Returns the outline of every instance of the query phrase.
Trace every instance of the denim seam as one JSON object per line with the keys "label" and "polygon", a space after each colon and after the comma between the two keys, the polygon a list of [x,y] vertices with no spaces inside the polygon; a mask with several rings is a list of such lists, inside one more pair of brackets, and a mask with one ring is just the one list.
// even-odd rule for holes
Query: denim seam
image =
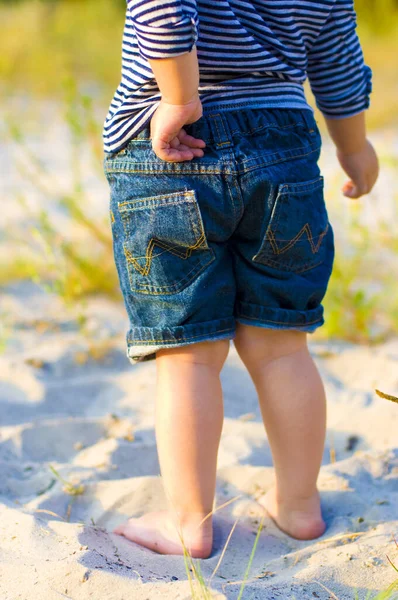
{"label": "denim seam", "polygon": [[147,344],[145,343],[151,344],[154,342],[161,342],[165,344],[171,343],[175,343],[177,341],[185,341],[191,339],[193,339],[214,333],[218,333],[227,332],[235,333],[234,329],[227,328],[227,329],[212,331],[214,332],[205,332],[201,334],[193,336],[188,336],[190,337],[183,336],[180,338],[173,340],[154,339],[148,340],[144,340],[133,338],[128,338],[128,343],[133,342],[140,342],[140,344]]}
{"label": "denim seam", "polygon": [[234,214],[234,220],[236,220],[237,214],[237,209],[235,205],[232,191],[230,183],[228,179],[230,178],[226,178],[226,181],[228,189],[229,194],[231,201]]}
{"label": "denim seam", "polygon": [[[227,110],[233,112],[235,107],[243,108],[247,108],[253,110],[261,108],[265,110],[270,109],[280,109],[282,108],[290,110],[308,110],[313,112],[311,107],[308,104],[304,103],[296,107],[292,107],[286,106],[284,101],[280,104],[272,106],[268,105],[266,106],[261,102],[252,103],[252,102],[239,103],[235,103],[225,104],[221,106],[218,104],[211,105],[211,103],[204,101],[203,103],[203,107],[205,110],[205,114],[210,114],[210,110],[218,110],[222,109]],[[230,109],[226,108],[230,106]],[[209,112],[206,111],[209,109]]]}
{"label": "denim seam", "polygon": [[[154,174],[159,173],[163,174],[181,176],[181,174],[186,175],[206,175],[210,173],[215,174],[232,174],[232,171],[228,170],[215,169],[194,163],[194,164],[198,165],[198,170],[186,171],[172,171],[174,170],[165,171],[161,169],[129,169],[127,165],[122,163],[111,166],[113,167],[105,169],[105,173],[114,173],[118,172],[133,173],[147,173]],[[155,162],[146,163],[141,163],[141,164],[150,166],[151,165],[162,166]],[[182,164],[180,162],[175,164]]]}
{"label": "denim seam", "polygon": [[[193,189],[192,194],[194,199],[193,203],[194,209],[196,212],[196,221],[197,221],[196,225],[199,232],[205,243],[203,247],[205,249],[209,249],[207,237],[204,227],[203,219],[201,213],[197,196]],[[192,220],[190,215],[191,225],[194,230],[195,224]]]}
{"label": "denim seam", "polygon": [[[143,209],[148,208],[151,210],[154,210],[160,207],[165,207],[173,205],[179,205],[190,204],[192,203],[186,200],[179,200],[181,201],[176,200],[161,204],[159,203],[152,203],[152,206],[144,206]],[[133,202],[128,201],[121,204],[119,206],[120,211],[123,215],[127,213],[138,212],[142,209],[138,208],[134,207],[130,209],[131,210],[122,208],[129,205],[134,203]],[[141,198],[138,202],[134,202],[138,204],[142,202],[145,202],[146,198]]]}
{"label": "denim seam", "polygon": [[322,175],[316,179],[312,181],[298,182],[290,183],[286,183],[282,184],[279,191],[280,195],[292,193],[297,194],[304,194],[308,192],[314,191],[319,188],[323,188],[324,179]]}
{"label": "denim seam", "polygon": [[[295,123],[287,125],[280,125],[276,122],[268,123],[252,129],[242,130],[238,128],[230,131],[231,135],[237,134],[242,137],[248,134],[252,134],[256,132],[271,128],[276,128],[284,130],[287,129],[299,128],[305,125],[304,121],[300,121],[299,123]],[[146,143],[151,141],[151,138],[132,138],[128,143],[128,145],[143,145]],[[212,137],[207,139],[203,138],[206,143],[211,143],[213,142],[219,145],[227,144],[231,141],[223,142],[216,142]],[[124,149],[119,151],[118,154],[120,156],[127,154],[127,147]],[[311,134],[314,130],[308,130]],[[218,129],[217,125],[216,123],[217,131]]]}
{"label": "denim seam", "polygon": [[[255,169],[264,167],[286,161],[292,158],[300,158],[311,154],[320,150],[320,146],[317,145],[316,147],[305,153],[298,153],[296,152],[302,148],[294,148],[289,151],[289,155],[279,159],[273,159],[271,158],[266,161],[251,167],[245,167],[244,165],[257,159],[256,158],[244,160],[240,163],[244,166],[243,171],[226,169],[224,170],[214,169],[195,163],[198,167],[198,170],[186,171],[165,171],[161,169],[129,169],[126,164],[115,165],[111,168],[105,169],[106,173],[124,172],[127,173],[146,173],[155,174],[158,172],[163,174],[180,176],[181,174],[188,175],[205,175],[210,173],[217,174],[245,174]],[[152,163],[143,163],[141,164],[154,165],[160,165],[157,163]]]}
{"label": "denim seam", "polygon": [[251,320],[268,322],[272,323],[285,325],[300,326],[310,325],[322,321],[322,317],[317,319],[313,321],[310,321],[298,323],[294,323],[287,321],[282,321],[284,322],[268,319],[264,319],[253,317],[248,316],[243,314],[241,314],[235,318],[238,318],[236,319],[242,318]]}
{"label": "denim seam", "polygon": [[[271,122],[273,123],[268,123],[260,126],[256,128],[242,131],[240,128],[231,131],[231,134],[240,134],[240,137],[260,131],[267,129],[274,128],[283,129],[289,129],[301,127],[304,125],[304,122],[295,123],[287,125],[282,126],[275,122]],[[310,133],[314,130],[309,130]]]}
{"label": "denim seam", "polygon": [[227,129],[224,122],[222,114],[218,113],[214,115],[219,118],[223,132],[221,135],[220,132],[218,125],[218,121],[219,120],[215,119],[215,123],[219,139],[223,139],[223,134],[226,139],[226,141],[219,142],[215,142],[217,146],[221,146],[228,145],[232,147],[234,145],[233,140],[231,134]]}
{"label": "denim seam", "polygon": [[[195,194],[193,190],[180,190],[182,191],[165,194],[162,194],[140,198],[133,200],[123,202],[118,204],[119,208],[128,205],[133,204],[137,204],[141,202],[145,202],[154,200],[160,203],[161,200],[164,199],[175,196],[176,197],[189,195],[190,196],[194,196]],[[167,202],[164,204],[181,203],[186,203],[187,201],[185,198],[184,200]]]}
{"label": "denim seam", "polygon": [[278,270],[282,270],[287,272],[296,273],[301,273],[312,269],[322,264],[324,260],[314,263],[307,263],[299,269],[289,268],[284,265],[279,264],[277,261],[273,261],[272,259],[264,258],[264,260],[258,261],[260,260],[254,261],[262,264],[267,265],[272,267]]}
{"label": "denim seam", "polygon": [[[217,134],[220,141],[222,138],[222,134],[221,136],[220,131],[218,125],[218,119],[216,118],[215,117],[214,121],[217,132]],[[225,142],[223,142],[215,141],[216,145],[226,145],[224,144],[230,143],[229,140]],[[221,118],[219,113],[218,113],[213,116],[218,117],[220,117]]]}
{"label": "denim seam", "polygon": [[[244,168],[241,174],[245,174],[257,168],[261,168],[289,160],[292,158],[300,158],[311,154],[320,150],[320,146],[317,146],[308,152],[300,154],[293,154],[290,156],[286,156],[282,158],[277,160],[273,159],[267,161],[260,164],[257,164],[252,167],[248,168]],[[253,159],[242,160],[242,165],[257,159],[255,158]],[[295,152],[296,150],[300,150],[300,148],[291,149],[291,152]]]}
{"label": "denim seam", "polygon": [[236,189],[237,190],[237,194],[240,199],[241,209],[241,213],[239,216],[239,220],[242,218],[245,210],[244,200],[241,188],[240,187],[238,180],[237,175],[233,175],[233,182]]}

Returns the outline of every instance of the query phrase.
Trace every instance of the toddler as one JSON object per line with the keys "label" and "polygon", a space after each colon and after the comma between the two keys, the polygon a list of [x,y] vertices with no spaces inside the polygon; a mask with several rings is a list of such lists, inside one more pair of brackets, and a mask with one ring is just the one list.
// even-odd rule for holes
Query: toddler
{"label": "toddler", "polygon": [[364,62],[357,34],[353,0],[128,0],[122,52],[122,78],[111,104],[104,126],[105,171],[111,190],[111,215],[115,260],[130,324],[126,342],[131,362],[156,359],[156,436],[161,473],[168,504],[167,510],[148,513],[119,525],[114,532],[159,553],[183,554],[181,535],[192,557],[208,558],[213,548],[212,512],[215,492],[217,455],[223,421],[223,403],[220,373],[229,351],[231,338],[254,383],[274,461],[275,483],[261,501],[282,532],[306,541],[323,535],[325,528],[316,484],[324,449],[326,410],[324,386],[307,347],[307,335],[324,324],[322,303],[334,263],[334,237],[323,195],[323,178],[318,167],[321,139],[313,111],[306,101],[303,84],[307,76],[336,148],[339,161],[349,178],[342,192],[352,200],[370,192],[378,177],[378,159],[366,135],[364,111],[369,107],[371,72]]}

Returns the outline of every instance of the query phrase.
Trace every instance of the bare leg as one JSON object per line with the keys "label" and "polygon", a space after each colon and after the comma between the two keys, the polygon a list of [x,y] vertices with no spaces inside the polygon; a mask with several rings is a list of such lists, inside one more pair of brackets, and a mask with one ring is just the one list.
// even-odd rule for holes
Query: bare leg
{"label": "bare leg", "polygon": [[306,333],[295,331],[269,329],[237,323],[237,334],[234,342],[238,353],[250,373],[257,391],[264,423],[267,432],[275,466],[276,484],[266,495],[263,502],[268,512],[281,529],[293,537],[300,539],[312,539],[320,536],[326,528],[321,515],[319,494],[316,485],[323,454],[326,424],[326,402],[323,384],[307,347]]}
{"label": "bare leg", "polygon": [[169,510],[144,515],[117,527],[114,531],[137,543],[163,554],[184,554],[178,531],[183,535],[184,542],[192,557],[206,558],[210,555],[212,547],[212,520],[211,516],[200,525],[203,520],[213,509],[216,480],[217,457],[223,421],[223,406],[222,391],[219,374],[229,352],[229,340],[217,340],[157,351],[156,437],[161,472],[165,491],[169,501]]}

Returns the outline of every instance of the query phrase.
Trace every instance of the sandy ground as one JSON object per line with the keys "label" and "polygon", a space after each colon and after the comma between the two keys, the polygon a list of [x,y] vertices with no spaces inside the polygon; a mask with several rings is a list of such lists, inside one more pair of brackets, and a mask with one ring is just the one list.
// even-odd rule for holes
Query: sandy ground
{"label": "sandy ground", "polygon": [[[90,308],[90,328],[96,332],[96,341],[89,343],[69,318],[59,301],[30,284],[9,287],[2,297],[2,306],[15,326],[6,351],[0,358],[0,492],[1,562],[0,597],[4,600],[106,599],[110,600],[190,599],[189,585],[182,557],[158,555],[111,533],[113,528],[128,517],[165,506],[158,465],[153,424],[155,363],[131,365],[124,356],[125,317],[121,306],[94,300]],[[352,599],[356,588],[363,599],[366,591],[386,588],[396,576],[386,557],[398,563],[398,551],[392,539],[398,535],[398,406],[375,395],[374,388],[398,394],[398,339],[370,349],[346,343],[311,341],[311,351],[324,378],[329,404],[327,443],[319,482],[327,531],[316,541],[300,542],[280,532],[269,519],[265,519],[243,599]],[[223,598],[236,599],[263,511],[255,499],[271,485],[273,471],[268,442],[264,432],[253,385],[231,343],[230,354],[221,375],[225,399],[225,420],[218,465],[217,507],[240,494],[239,498],[215,515],[215,539],[212,557],[200,563],[205,578],[211,577],[234,522],[239,519],[219,569],[211,580],[211,588]],[[68,495],[50,465],[66,480],[85,485],[83,494],[75,496]],[[100,331],[112,339],[102,346]]]}
{"label": "sandy ground", "polygon": [[[153,425],[155,362],[131,366],[125,356],[126,317],[122,305],[96,299],[87,306],[89,336],[83,334],[60,301],[32,284],[9,285],[0,295],[1,338],[7,342],[0,356],[0,600],[157,600],[189,600],[191,594],[183,557],[157,555],[111,533],[113,528],[128,517],[165,506],[158,465]],[[343,342],[321,342],[310,338],[310,347],[325,382],[328,399],[328,435],[319,482],[327,531],[320,539],[308,542],[294,540],[281,532],[266,518],[243,596],[243,600],[300,600],[325,599],[353,600],[357,589],[360,599],[391,584],[397,575],[386,556],[398,565],[398,550],[392,537],[398,538],[398,405],[376,396],[375,388],[398,396],[398,338],[371,348]],[[225,420],[218,462],[217,506],[240,496],[216,514],[213,555],[200,564],[206,581],[212,576],[234,523],[239,520],[221,563],[209,586],[221,599],[236,600],[262,514],[257,498],[271,486],[273,473],[271,457],[252,383],[232,345],[222,375],[225,404]],[[31,138],[31,158],[17,149],[0,146],[3,177],[0,182],[3,209],[0,240],[4,241],[5,233],[29,227],[29,214],[16,199],[21,190],[32,207],[45,202],[25,174],[34,167],[34,157],[45,165],[58,191],[70,189],[70,166],[66,160],[67,133],[58,120],[50,118],[41,135]],[[373,223],[376,215],[388,220],[396,209],[390,191],[396,183],[396,166],[392,166],[373,195],[362,202],[364,218]],[[107,191],[105,182],[88,166],[86,175],[94,200],[92,209],[106,215]],[[329,186],[338,178],[330,147],[325,146],[323,167]],[[81,495],[71,496],[50,467],[66,480],[83,486]],[[330,208],[336,224],[345,225],[344,200]],[[377,141],[381,149],[398,151],[397,135]],[[10,241],[6,252],[26,252],[27,248]],[[63,213],[53,215],[61,228],[66,226]]]}

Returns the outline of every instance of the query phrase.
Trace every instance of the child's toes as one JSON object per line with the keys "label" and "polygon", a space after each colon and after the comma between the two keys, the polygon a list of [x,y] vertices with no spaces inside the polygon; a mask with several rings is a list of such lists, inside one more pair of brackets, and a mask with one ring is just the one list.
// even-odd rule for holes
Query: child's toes
{"label": "child's toes", "polygon": [[113,530],[113,533],[120,535],[124,535],[123,534],[125,530],[125,525],[122,524],[118,526]]}

